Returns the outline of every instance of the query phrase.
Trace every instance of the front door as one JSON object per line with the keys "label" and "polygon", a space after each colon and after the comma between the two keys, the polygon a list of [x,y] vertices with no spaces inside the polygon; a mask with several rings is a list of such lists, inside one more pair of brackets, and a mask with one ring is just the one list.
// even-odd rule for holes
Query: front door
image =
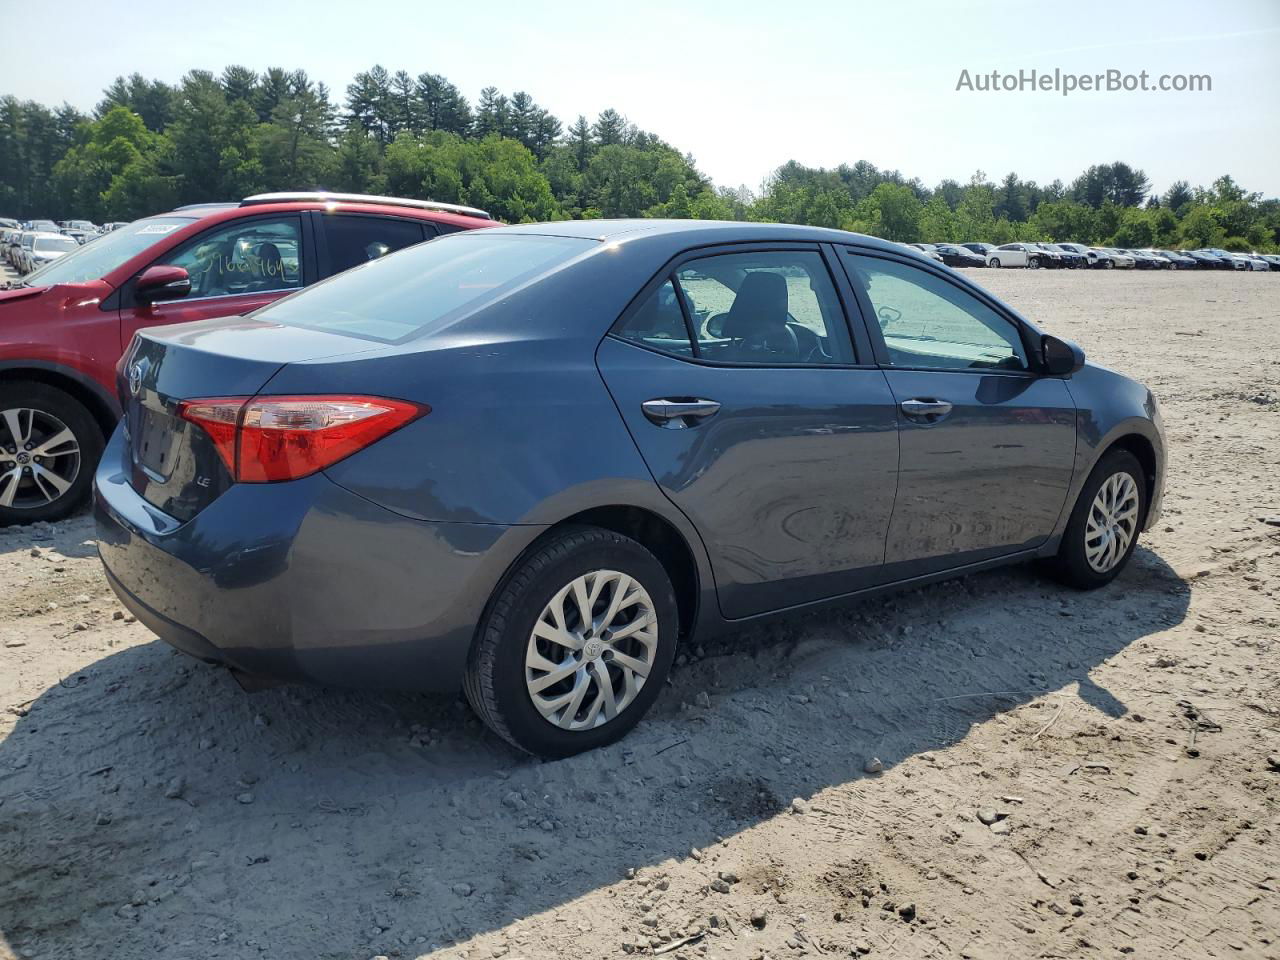
{"label": "front door", "polygon": [[878,581],[896,486],[898,435],[893,397],[883,373],[855,355],[843,309],[822,252],[815,248],[727,252],[686,261],[652,285],[598,349],[598,366],[649,468],[663,491],[694,524],[708,549],[722,613],[731,620],[838,595]]}
{"label": "front door", "polygon": [[138,328],[248,313],[304,286],[302,223],[297,213],[242,218],[210,229],[165,255],[153,265],[175,265],[187,269],[193,288],[184,298],[140,304],[132,295],[132,283],[122,291],[121,322],[121,348],[125,349]]}
{"label": "front door", "polygon": [[1064,507],[1075,459],[1075,406],[1064,379],[1034,373],[1017,322],[936,270],[892,258],[858,254],[844,247],[840,253],[855,289],[866,295],[864,305],[876,322],[868,324],[898,408],[901,453],[897,502],[887,538],[886,574],[896,580],[1009,554],[1041,545],[1051,534]]}

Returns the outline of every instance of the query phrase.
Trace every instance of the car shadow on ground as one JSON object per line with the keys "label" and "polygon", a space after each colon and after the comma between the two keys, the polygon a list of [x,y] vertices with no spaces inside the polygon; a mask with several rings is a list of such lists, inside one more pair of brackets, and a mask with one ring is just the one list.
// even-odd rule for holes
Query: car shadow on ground
{"label": "car shadow on ground", "polygon": [[518,754],[485,732],[458,699],[284,687],[248,697],[224,672],[186,659],[157,641],[108,655],[41,694],[0,745],[0,935],[22,956],[306,957],[415,956],[557,907],[639,869],[677,858],[782,813],[792,800],[861,778],[869,756],[890,768],[910,756],[946,748],[995,715],[1057,690],[1116,718],[1127,706],[1090,677],[1093,669],[1135,642],[1184,619],[1191,591],[1158,556],[1140,548],[1127,572],[1110,587],[1088,594],[1063,590],[1028,568],[992,572],[756,627],[691,650],[653,714],[622,743],[569,760],[544,764]]}

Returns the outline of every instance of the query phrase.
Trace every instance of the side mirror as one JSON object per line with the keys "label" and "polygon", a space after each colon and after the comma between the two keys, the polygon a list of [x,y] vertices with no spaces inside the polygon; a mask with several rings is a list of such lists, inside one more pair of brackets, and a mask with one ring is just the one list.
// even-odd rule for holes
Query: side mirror
{"label": "side mirror", "polygon": [[139,301],[148,303],[160,300],[177,299],[189,294],[192,287],[189,275],[185,268],[176,266],[158,265],[147,268],[135,281],[135,296]]}
{"label": "side mirror", "polygon": [[1050,335],[1043,335],[1041,347],[1044,371],[1048,374],[1056,376],[1070,376],[1082,369],[1085,363],[1085,353],[1076,343]]}

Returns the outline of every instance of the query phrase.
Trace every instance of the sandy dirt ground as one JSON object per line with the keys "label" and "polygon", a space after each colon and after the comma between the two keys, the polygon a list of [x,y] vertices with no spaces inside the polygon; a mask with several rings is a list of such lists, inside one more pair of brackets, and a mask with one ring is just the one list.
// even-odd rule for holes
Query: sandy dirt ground
{"label": "sandy dirt ground", "polygon": [[87,517],[0,533],[0,958],[159,958],[598,958],[659,954],[671,957],[1133,958],[1280,957],[1280,527],[1262,521],[1280,515],[1280,278],[1263,274],[979,271],[978,279],[1053,331],[1079,340],[1095,359],[1146,380],[1161,398],[1172,446],[1165,514],[1117,582],[1096,594],[1068,592],[1026,567],[995,572],[788,620],[686,650],[652,716],[619,745],[563,762],[541,763],[515,753],[484,731],[459,699],[287,687],[246,696],[226,673],[175,654],[122,611],[102,578]]}

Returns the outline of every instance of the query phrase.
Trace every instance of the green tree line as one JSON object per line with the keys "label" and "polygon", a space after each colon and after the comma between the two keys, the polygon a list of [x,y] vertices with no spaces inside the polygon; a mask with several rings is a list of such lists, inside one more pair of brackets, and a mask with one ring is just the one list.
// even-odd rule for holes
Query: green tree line
{"label": "green tree line", "polygon": [[865,161],[824,170],[789,162],[770,174],[757,192],[714,186],[688,155],[610,109],[566,125],[522,90],[508,95],[488,86],[473,103],[443,75],[371,68],[354,76],[341,102],[304,72],[229,66],[219,75],[194,69],[174,85],[135,74],[114,80],[91,115],[7,96],[0,98],[0,216],[127,220],[184,204],[231,199],[269,190],[314,189],[413,196],[478,206],[509,222],[596,217],[670,217],[792,222],[850,229],[904,242],[1058,240],[1120,245],[1275,250],[1280,242],[1280,202],[1245,190],[1226,174],[1205,188],[1180,181],[1158,196],[1142,171],[1120,162],[1092,166],[1069,184],[1039,185],[1011,173],[996,183],[979,170],[965,184],[949,178],[931,189],[895,170],[882,170]]}

